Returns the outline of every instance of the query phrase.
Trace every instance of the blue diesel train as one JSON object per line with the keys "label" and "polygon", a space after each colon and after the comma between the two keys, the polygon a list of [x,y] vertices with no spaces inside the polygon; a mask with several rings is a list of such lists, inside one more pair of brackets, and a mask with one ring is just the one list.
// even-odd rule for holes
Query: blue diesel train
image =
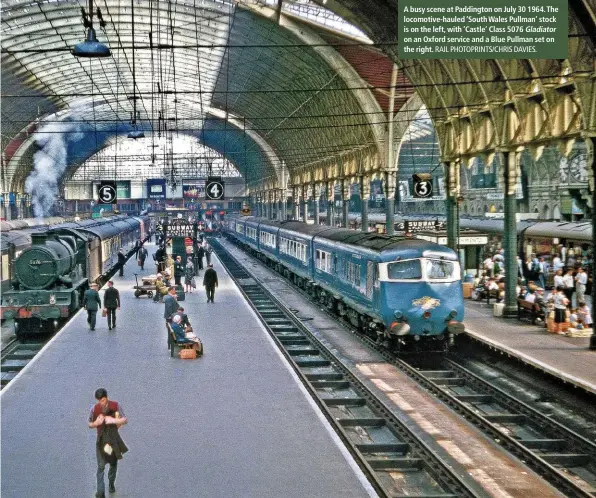
{"label": "blue diesel train", "polygon": [[253,217],[227,218],[224,228],[227,234],[309,293],[311,297],[362,331],[396,351],[411,349],[445,350],[455,334],[463,332],[464,308],[459,265],[455,252],[444,246],[410,237],[395,237],[316,225],[309,225],[295,221],[281,223]]}

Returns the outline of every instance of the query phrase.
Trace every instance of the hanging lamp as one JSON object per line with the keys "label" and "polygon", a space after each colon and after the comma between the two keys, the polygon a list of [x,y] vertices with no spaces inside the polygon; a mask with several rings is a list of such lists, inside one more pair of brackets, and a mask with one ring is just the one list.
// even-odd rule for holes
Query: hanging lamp
{"label": "hanging lamp", "polygon": [[[89,14],[87,15],[83,7],[81,8],[84,26],[87,28],[86,37],[85,41],[75,45],[72,54],[78,57],[95,58],[111,57],[111,51],[106,45],[98,41],[95,30],[93,27],[93,11],[92,0],[89,0]],[[102,18],[100,9],[98,7],[97,14],[100,22],[100,26],[104,28],[105,24]]]}
{"label": "hanging lamp", "polygon": [[136,79],[135,56],[135,30],[134,7],[134,0],[131,0],[132,29],[132,65],[133,87],[133,114],[131,122],[132,126],[133,124],[134,129],[128,133],[128,138],[134,139],[134,140],[145,137],[143,130],[138,130],[137,120],[136,99],[137,101],[136,90]]}

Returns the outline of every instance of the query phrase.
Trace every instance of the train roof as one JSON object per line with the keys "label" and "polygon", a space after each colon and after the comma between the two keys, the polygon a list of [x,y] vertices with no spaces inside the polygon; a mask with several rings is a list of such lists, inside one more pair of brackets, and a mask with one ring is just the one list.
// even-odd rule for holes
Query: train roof
{"label": "train roof", "polygon": [[591,222],[577,223],[579,222],[538,222],[528,227],[525,231],[526,237],[538,237],[561,238],[567,238],[577,240],[584,240],[587,242],[592,242],[592,227]]}

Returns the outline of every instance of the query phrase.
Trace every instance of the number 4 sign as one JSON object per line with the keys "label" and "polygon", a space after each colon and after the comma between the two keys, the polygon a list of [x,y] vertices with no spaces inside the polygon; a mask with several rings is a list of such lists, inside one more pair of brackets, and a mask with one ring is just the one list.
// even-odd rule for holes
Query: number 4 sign
{"label": "number 4 sign", "polygon": [[206,197],[207,200],[223,200],[225,195],[224,182],[221,180],[213,180],[209,179],[206,183],[206,189],[205,187]]}

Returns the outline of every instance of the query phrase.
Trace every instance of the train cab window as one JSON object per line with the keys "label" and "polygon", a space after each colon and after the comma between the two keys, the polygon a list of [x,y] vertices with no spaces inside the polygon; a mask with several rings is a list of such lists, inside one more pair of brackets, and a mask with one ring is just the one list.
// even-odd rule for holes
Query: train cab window
{"label": "train cab window", "polygon": [[399,262],[388,263],[387,268],[387,275],[390,280],[399,280],[422,279],[422,272],[420,262],[417,258],[412,260],[398,261]]}
{"label": "train cab window", "polygon": [[440,280],[457,278],[459,271],[455,262],[438,260],[426,260],[424,261],[426,277],[430,280]]}

